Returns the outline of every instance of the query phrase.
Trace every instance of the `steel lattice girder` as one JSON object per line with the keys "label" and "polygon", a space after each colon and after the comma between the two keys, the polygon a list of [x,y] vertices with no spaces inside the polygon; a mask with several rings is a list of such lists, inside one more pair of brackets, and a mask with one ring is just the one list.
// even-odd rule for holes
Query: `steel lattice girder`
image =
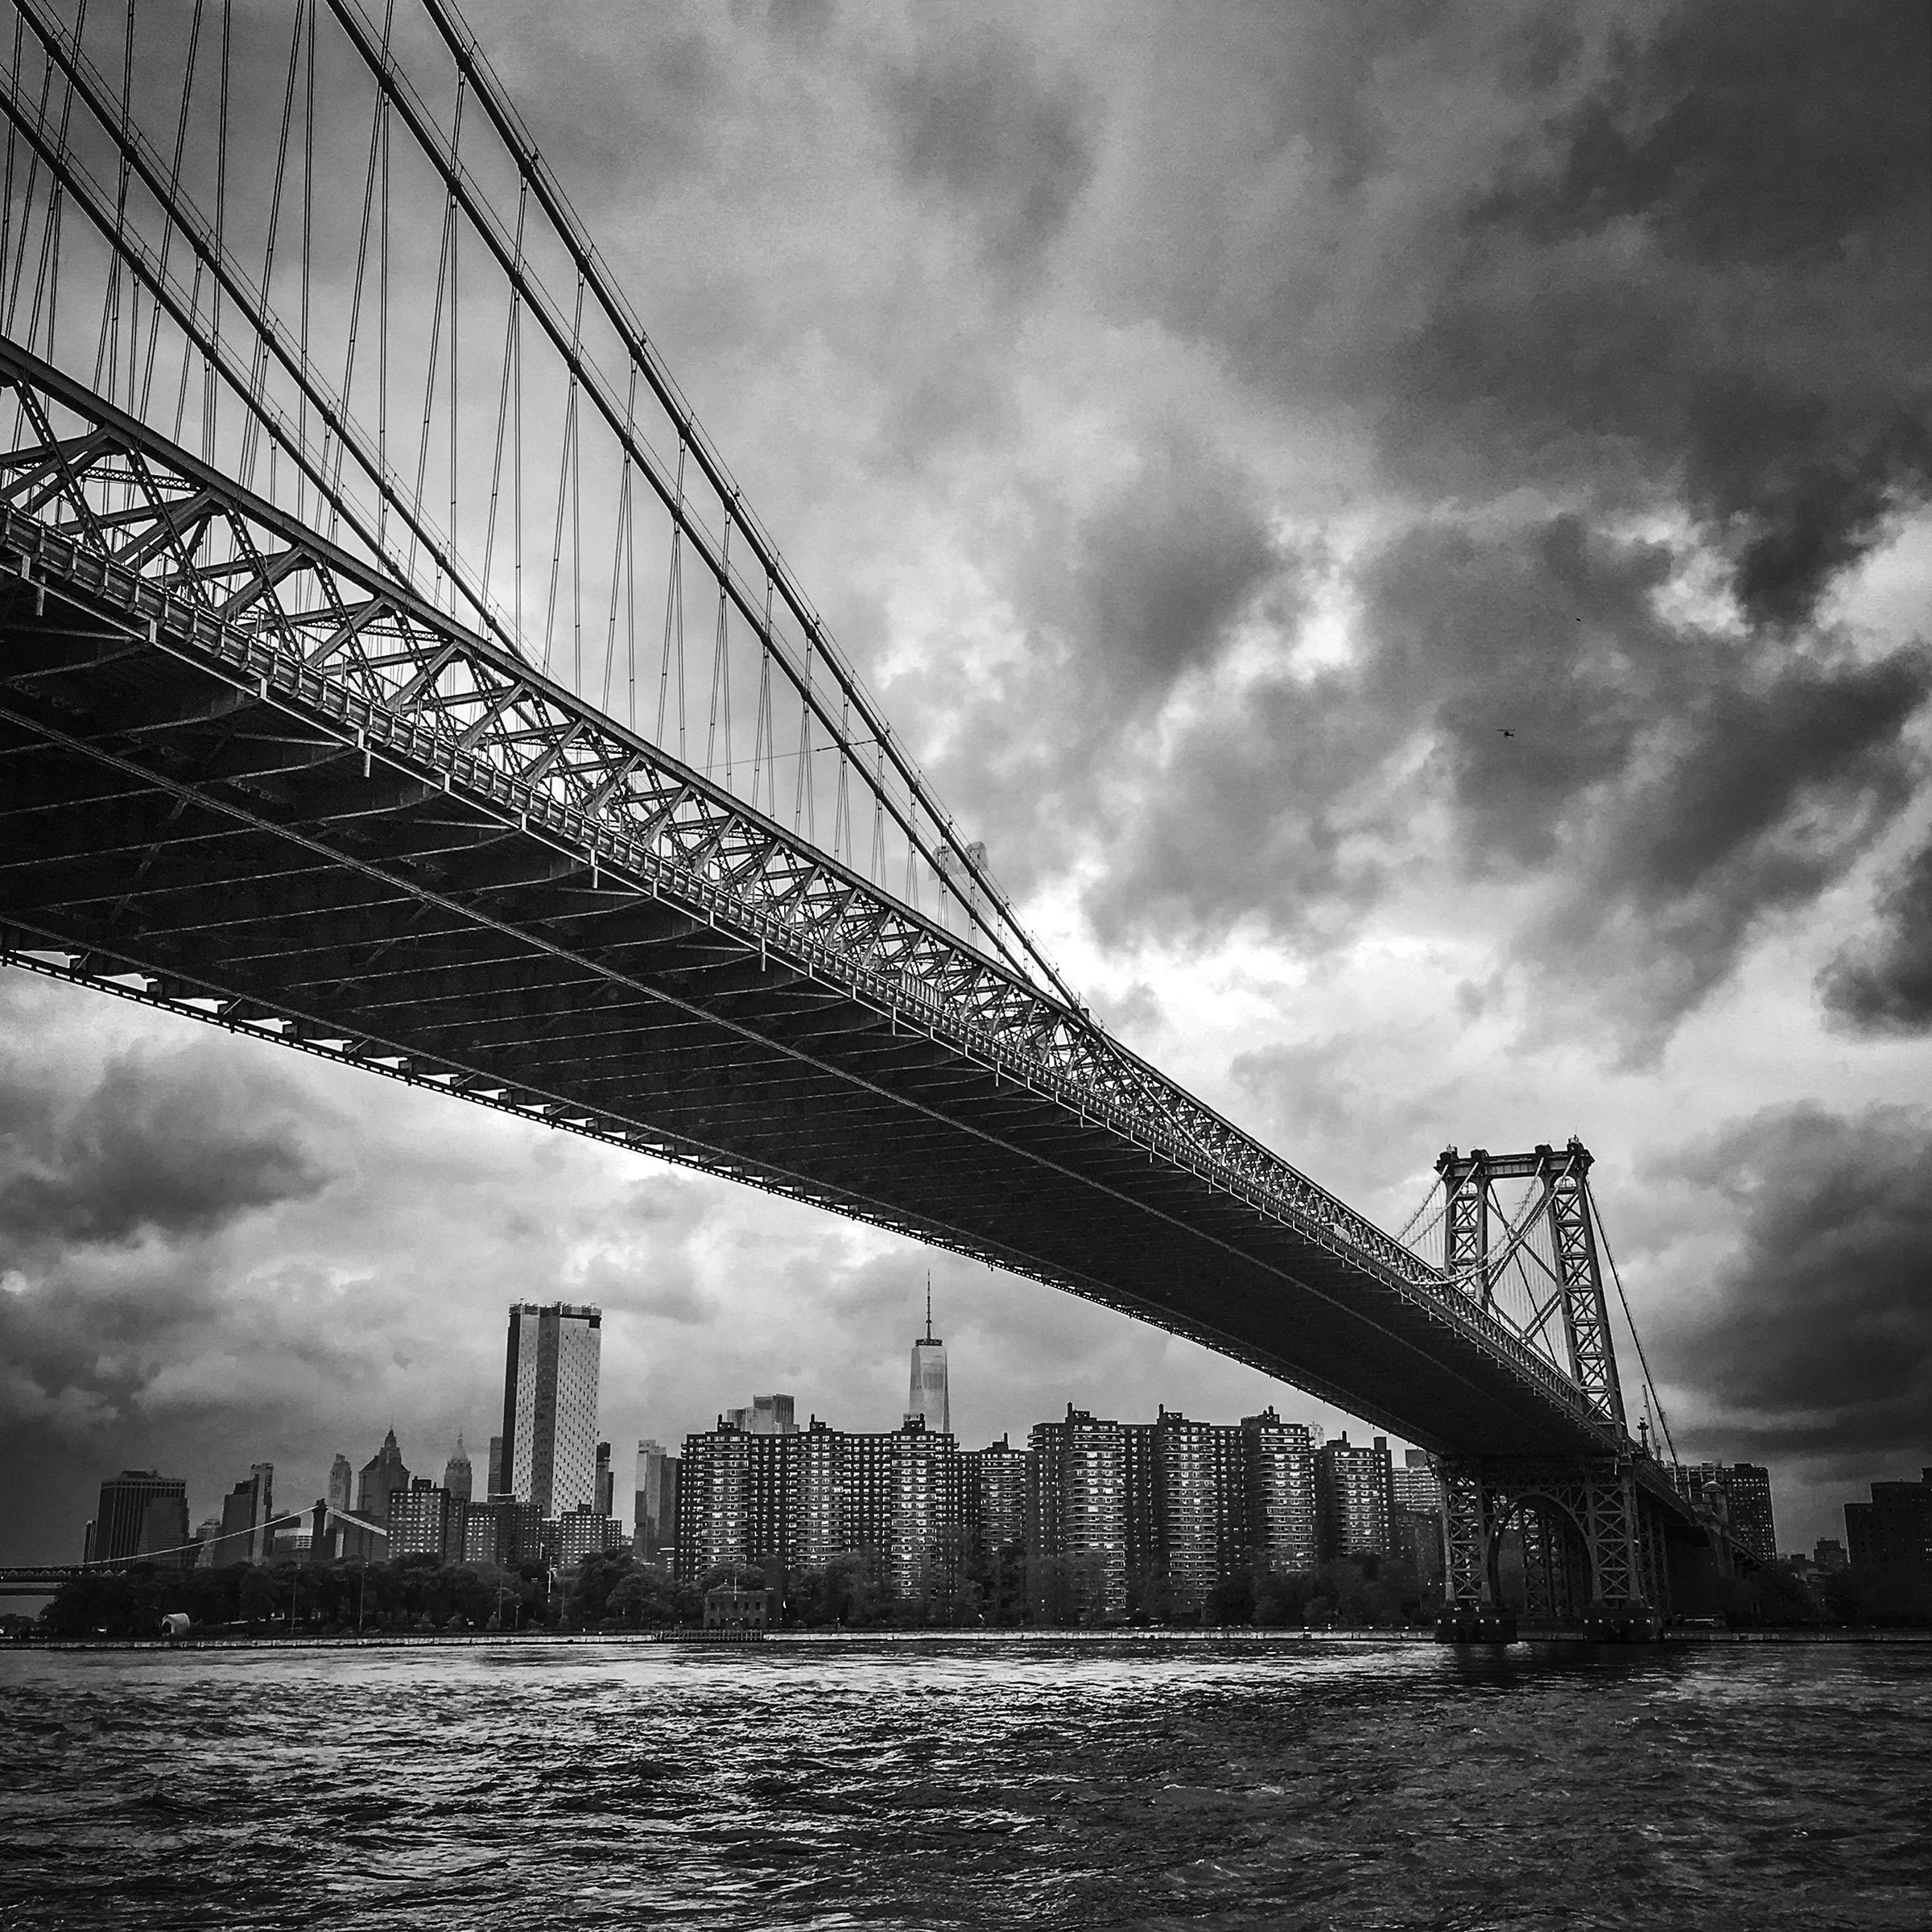
{"label": "steel lattice girder", "polygon": [[[1428,1443],[1532,1447],[1600,1441],[1581,1391],[1415,1257],[1110,1041],[1099,1029],[392,584],[7,345],[0,349],[33,441],[0,463],[0,537],[10,580],[3,675],[11,860],[0,906],[17,954],[146,998],[200,997],[212,1016],[863,1216],[1102,1299],[1268,1368]],[[1056,1189],[1082,1209],[1038,1218]]]}
{"label": "steel lattice girder", "polygon": [[1704,1534],[1658,1465],[1642,1456],[1450,1459],[1440,1463],[1447,1595],[1464,1609],[1486,1608],[1496,1602],[1496,1553],[1501,1533],[1532,1509],[1559,1517],[1558,1530],[1574,1537],[1587,1562],[1589,1594],[1595,1600],[1615,1607],[1642,1604],[1667,1608],[1670,1594],[1664,1543],[1671,1534],[1697,1540]]}

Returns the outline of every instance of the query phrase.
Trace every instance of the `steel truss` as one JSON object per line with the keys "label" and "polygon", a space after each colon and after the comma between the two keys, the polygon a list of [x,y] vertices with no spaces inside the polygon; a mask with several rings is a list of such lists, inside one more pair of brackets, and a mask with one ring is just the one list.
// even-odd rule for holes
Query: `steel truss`
{"label": "steel truss", "polygon": [[1667,1607],[1669,1598],[1664,1544],[1669,1501],[1640,1480],[1638,1459],[1626,1455],[1592,1459],[1492,1459],[1446,1461],[1440,1465],[1447,1596],[1454,1605],[1468,1612],[1492,1610],[1501,1604],[1497,1558],[1504,1532],[1517,1527],[1522,1536],[1529,1614],[1540,1620],[1575,1621],[1590,1608],[1624,1614]]}
{"label": "steel truss", "polygon": [[[460,155],[456,126],[446,126],[401,66],[390,38],[353,0],[325,0],[329,12],[380,98],[382,126],[397,125],[506,283],[513,316],[527,316],[580,396],[678,534],[840,757],[840,777],[865,791],[958,905],[976,939],[1015,972],[1072,1002],[1071,991],[1014,916],[979,848],[964,838],[844,654],[680,391],[459,14],[443,0],[423,0],[423,9],[465,93],[475,100],[518,188],[514,219],[482,187],[485,171]],[[0,106],[56,186],[250,416],[390,576],[407,583],[416,559],[459,592],[471,622],[516,655],[527,648],[459,549],[455,530],[439,528],[411,480],[398,472],[243,266],[213,220],[188,199],[162,148],[117,100],[113,84],[46,0],[11,0],[65,100],[56,117],[31,99],[20,73],[0,77]],[[575,310],[535,273],[522,220],[526,201],[567,264],[576,287]],[[122,185],[118,197],[80,158],[74,107],[112,151]],[[126,184],[136,180],[167,214],[161,242],[147,241],[128,217]],[[621,348],[622,374],[601,368],[584,336],[586,297]],[[679,452],[674,461],[647,436],[639,402],[654,407]],[[264,377],[272,369],[303,399],[299,416],[273,402]],[[714,520],[700,516],[685,477],[686,458],[709,493]],[[344,458],[365,486],[361,496],[345,485]],[[324,437],[318,449],[306,435],[310,419]],[[192,285],[181,273],[182,256],[194,262]]]}
{"label": "steel truss", "polygon": [[[1526,1154],[1493,1155],[1479,1148],[1465,1155],[1450,1147],[1436,1162],[1445,1197],[1446,1272],[1455,1286],[1484,1313],[1497,1315],[1580,1387],[1594,1412],[1620,1440],[1628,1434],[1595,1237],[1587,1178],[1592,1157],[1574,1137],[1560,1152],[1544,1143]],[[1523,1203],[1512,1219],[1496,1196],[1498,1182],[1519,1179],[1530,1183]],[[1503,1291],[1506,1280],[1516,1292],[1507,1307]],[[1492,1231],[1498,1226],[1507,1231],[1499,1243]]]}

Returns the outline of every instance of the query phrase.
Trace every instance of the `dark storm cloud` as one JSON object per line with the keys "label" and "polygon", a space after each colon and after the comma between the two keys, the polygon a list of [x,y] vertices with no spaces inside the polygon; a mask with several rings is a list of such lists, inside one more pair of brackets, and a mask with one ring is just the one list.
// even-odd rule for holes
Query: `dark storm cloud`
{"label": "dark storm cloud", "polygon": [[1879,931],[1871,943],[1843,952],[1823,976],[1820,986],[1828,1012],[1856,1031],[1873,1034],[1922,1034],[1932,1030],[1932,842],[1920,849],[1889,882],[1879,907]]}
{"label": "dark storm cloud", "polygon": [[252,1212],[320,1193],[332,1176],[298,1110],[298,1096],[267,1068],[248,1068],[182,1051],[163,1055],[126,1053],[109,1061],[97,1082],[70,1105],[56,1105],[56,1083],[41,1083],[17,1063],[0,1075],[0,1239],[14,1250],[133,1241],[151,1233],[164,1240],[204,1236]]}
{"label": "dark storm cloud", "polygon": [[1225,642],[1230,626],[1285,562],[1267,527],[1262,504],[1253,481],[1189,436],[1172,433],[1149,448],[1137,478],[1083,527],[1078,539],[1073,574],[1085,607],[1080,629],[1092,668],[1118,690],[1163,695],[1179,674],[1212,656]]}
{"label": "dark storm cloud", "polygon": [[1279,931],[1304,931],[1326,910],[1373,898],[1430,807],[1439,807],[1455,872],[1545,882],[1518,948],[1564,974],[1610,970],[1601,943],[1614,930],[1645,963],[1624,1003],[1641,1023],[1667,1022],[1723,978],[1761,914],[1810,899],[1841,873],[1909,799],[1916,769],[1901,733],[1932,684],[1932,654],[1915,647],[1868,662],[1827,639],[1767,653],[1750,637],[1666,618],[1656,603],[1677,562],[1663,546],[1611,539],[1563,515],[1526,528],[1416,527],[1399,535],[1360,568],[1357,662],[1310,679],[1265,679],[1178,737],[1159,786],[1120,830],[1113,867],[1091,903],[1106,930],[1188,920],[1208,932],[1260,913]]}
{"label": "dark storm cloud", "polygon": [[1277,933],[1307,940],[1377,897],[1388,873],[1381,851],[1349,852],[1351,832],[1379,831],[1386,821],[1382,802],[1360,781],[1379,768],[1381,748],[1368,742],[1370,727],[1352,708],[1357,689],[1352,680],[1333,675],[1306,684],[1286,678],[1247,688],[1235,704],[1191,727],[1161,768],[1158,795],[1134,793],[1107,828],[1110,862],[1085,901],[1088,914],[1107,940],[1183,934],[1195,944],[1212,943],[1245,919],[1260,919]]}
{"label": "dark storm cloud", "polygon": [[[1245,620],[1286,633],[1302,605],[1307,562],[1280,545],[1269,526],[1265,500],[1255,478],[1188,431],[1168,424],[1150,429],[1131,471],[1079,516],[1046,501],[1036,505],[1027,557],[1018,570],[1026,605],[1042,619],[1022,657],[988,687],[951,691],[935,677],[920,694],[926,703],[958,706],[970,721],[956,733],[957,751],[935,765],[947,795],[988,841],[1003,886],[1022,894],[1063,865],[1083,829],[1113,811],[1122,786],[1136,797],[1143,761],[1128,749],[1189,673],[1212,667]],[[1184,839],[1188,821],[1185,802],[1170,796],[1154,836]],[[1216,773],[1203,781],[1223,791],[1232,775]]]}
{"label": "dark storm cloud", "polygon": [[1423,421],[1437,431],[1427,468],[1471,474],[1466,452],[1480,452],[1493,479],[1525,474],[1654,497],[1678,492],[1732,559],[1740,606],[1756,623],[1802,623],[1833,578],[1880,538],[1896,509],[1925,499],[1932,484],[1932,369],[1924,323],[1932,287],[1924,238],[1932,224],[1932,126],[1925,111],[1928,17],[1924,9],[1728,3],[1678,6],[1648,41],[1620,37],[1608,72],[1584,99],[1527,137],[1490,194],[1468,208],[1462,249],[1426,322],[1396,353],[1394,419],[1406,438]]}
{"label": "dark storm cloud", "polygon": [[1068,85],[1043,77],[1020,47],[990,39],[975,48],[947,52],[887,82],[886,99],[902,165],[914,182],[937,188],[976,220],[993,258],[1011,268],[1034,264],[1062,229],[1093,167],[1087,101]]}
{"label": "dark storm cloud", "polygon": [[1668,1171],[1726,1196],[1743,1216],[1739,1244],[1708,1290],[1662,1311],[1659,1343],[1667,1379],[1699,1390],[1719,1407],[1732,1452],[1768,1455],[1857,1452],[1919,1462],[1932,1435],[1932,1121],[1922,1109],[1878,1107],[1851,1116],[1802,1105],[1766,1110],[1673,1158]]}
{"label": "dark storm cloud", "polygon": [[1338,402],[1369,431],[1397,489],[1479,499],[1527,485],[1604,508],[1686,510],[1729,559],[1740,607],[1758,624],[1802,623],[1827,584],[1932,486],[1932,363],[1924,321],[1932,296],[1932,127],[1925,110],[1929,23],[1925,8],[1720,0],[1639,14],[1554,5],[1261,10],[1231,17],[1209,43],[1179,31],[1149,51],[1164,70],[1121,196],[1143,232],[1108,255],[1104,277],[1116,312],[1149,312],[1225,349],[1251,380],[1290,403]]}

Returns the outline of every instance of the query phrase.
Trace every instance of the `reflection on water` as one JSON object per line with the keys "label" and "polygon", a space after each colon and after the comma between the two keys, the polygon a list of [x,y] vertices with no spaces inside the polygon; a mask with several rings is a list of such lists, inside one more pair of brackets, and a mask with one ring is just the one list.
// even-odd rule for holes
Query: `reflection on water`
{"label": "reflection on water", "polygon": [[374,1652],[0,1654],[0,1926],[560,1926],[1513,1928],[1932,1926],[1932,1649],[1847,1648],[1465,1653],[1428,1647],[1043,1646],[704,1649],[618,1645]]}

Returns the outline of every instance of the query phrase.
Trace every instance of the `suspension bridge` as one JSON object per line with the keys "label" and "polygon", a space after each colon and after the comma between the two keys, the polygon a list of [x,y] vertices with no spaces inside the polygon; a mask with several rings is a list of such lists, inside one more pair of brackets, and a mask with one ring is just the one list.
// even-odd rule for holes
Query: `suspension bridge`
{"label": "suspension bridge", "polygon": [[163,10],[10,0],[0,319],[0,953],[8,963],[811,1203],[1094,1299],[1290,1381],[1432,1451],[1444,1472],[1451,1584],[1466,1620],[1488,1614],[1501,1527],[1520,1522],[1550,1605],[1641,1613],[1670,1600],[1672,1554],[1704,1534],[1625,1418],[1583,1149],[1443,1157],[1439,1257],[1385,1233],[1130,1051],[1092,1018],[1016,917],[979,846],[956,826],[709,440],[481,50],[448,0],[370,14],[353,0],[241,10],[221,0]]}

